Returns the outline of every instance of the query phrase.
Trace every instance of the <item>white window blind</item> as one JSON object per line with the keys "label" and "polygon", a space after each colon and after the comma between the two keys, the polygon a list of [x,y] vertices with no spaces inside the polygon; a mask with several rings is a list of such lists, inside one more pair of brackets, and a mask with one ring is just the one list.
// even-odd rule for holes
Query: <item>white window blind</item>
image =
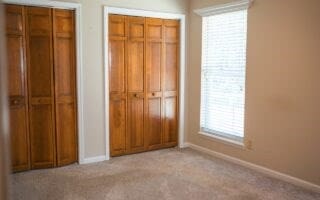
{"label": "white window blind", "polygon": [[201,119],[200,121],[201,131],[211,134],[217,134],[221,136],[225,136],[231,138],[241,139],[244,135],[244,115],[245,93],[245,79],[246,57],[247,18],[247,9],[235,11],[204,17],[203,16],[202,33],[202,58],[201,81]]}

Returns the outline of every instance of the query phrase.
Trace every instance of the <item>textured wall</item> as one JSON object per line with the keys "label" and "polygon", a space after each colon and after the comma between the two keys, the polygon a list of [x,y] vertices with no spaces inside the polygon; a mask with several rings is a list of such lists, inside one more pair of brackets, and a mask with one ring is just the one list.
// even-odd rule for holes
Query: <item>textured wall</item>
{"label": "textured wall", "polygon": [[245,138],[252,141],[252,150],[237,148],[233,146],[214,141],[199,135],[200,95],[201,37],[201,18],[193,13],[193,9],[209,6],[219,3],[228,2],[223,0],[190,0],[190,42],[188,78],[188,109],[189,117],[187,140],[192,143],[284,173],[315,183],[320,185],[320,151],[319,147],[320,137],[320,29],[319,21],[320,17],[320,0],[256,0],[254,6],[248,11],[248,41],[246,87]]}

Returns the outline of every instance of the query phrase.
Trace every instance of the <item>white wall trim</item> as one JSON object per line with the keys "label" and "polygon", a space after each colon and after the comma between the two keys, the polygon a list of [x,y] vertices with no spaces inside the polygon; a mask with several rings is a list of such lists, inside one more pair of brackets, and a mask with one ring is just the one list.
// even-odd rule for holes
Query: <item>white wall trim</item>
{"label": "white wall trim", "polygon": [[104,85],[105,96],[104,94],[105,102],[105,123],[106,157],[107,161],[110,157],[110,153],[109,128],[109,95],[108,62],[109,62],[108,57],[108,14],[115,14],[135,16],[147,17],[167,19],[180,19],[180,70],[179,107],[179,146],[181,149],[184,145],[185,116],[185,89],[186,53],[185,46],[186,40],[185,36],[186,32],[185,14],[178,14],[162,12],[132,9],[114,7],[104,6],[104,18],[103,22],[104,32]]}
{"label": "white wall trim", "polygon": [[77,112],[78,122],[78,161],[81,165],[85,161],[84,156],[85,143],[84,142],[84,127],[83,108],[84,104],[83,89],[83,80],[84,82],[83,76],[82,53],[82,43],[81,24],[82,20],[81,7],[81,3],[74,3],[57,1],[43,0],[4,0],[4,3],[21,5],[32,6],[46,7],[55,8],[70,9],[75,10],[76,30],[76,60],[77,64],[76,68],[77,86],[77,106],[78,114]]}
{"label": "white wall trim", "polygon": [[99,156],[87,158],[84,159],[82,164],[87,164],[92,163],[101,162],[106,160],[106,156],[104,155],[100,155],[102,156]]}
{"label": "white wall trim", "polygon": [[203,17],[215,15],[224,13],[237,11],[247,9],[249,8],[253,1],[254,0],[239,0],[232,2],[223,4],[219,4],[214,6],[197,9],[194,10],[195,13]]}
{"label": "white wall trim", "polygon": [[184,146],[185,148],[188,147],[193,149],[213,156],[233,163],[246,167],[264,174],[270,177],[278,179],[292,184],[300,187],[320,193],[320,186],[310,182],[291,176],[265,167],[248,162],[234,157],[229,156],[225,154],[208,149],[191,143],[186,142]]}

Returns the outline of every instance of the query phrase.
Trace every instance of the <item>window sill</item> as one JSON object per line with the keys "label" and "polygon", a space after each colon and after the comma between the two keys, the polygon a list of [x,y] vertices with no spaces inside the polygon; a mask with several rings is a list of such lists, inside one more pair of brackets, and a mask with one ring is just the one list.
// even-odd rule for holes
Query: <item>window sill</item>
{"label": "window sill", "polygon": [[224,144],[230,145],[241,149],[245,149],[245,146],[243,140],[241,141],[239,141],[223,137],[218,135],[212,134],[207,133],[202,131],[200,131],[197,133],[201,136],[214,141],[216,142],[220,142]]}

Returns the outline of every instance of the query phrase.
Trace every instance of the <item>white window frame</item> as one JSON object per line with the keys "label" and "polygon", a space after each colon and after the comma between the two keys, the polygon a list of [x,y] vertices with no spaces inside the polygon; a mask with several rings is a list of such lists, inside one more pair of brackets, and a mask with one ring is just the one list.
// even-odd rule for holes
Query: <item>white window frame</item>
{"label": "white window frame", "polygon": [[[194,10],[194,12],[202,17],[206,17],[220,14],[232,12],[249,9],[249,8],[253,2],[253,0],[239,0],[237,1],[225,4],[220,4],[215,6],[198,9]],[[221,133],[216,131],[212,132],[209,133],[203,130],[202,131],[200,126],[200,130],[199,133],[202,137],[216,141],[222,142],[222,143],[235,146],[237,147],[244,148],[245,132],[243,137],[239,137],[230,135],[225,133]]]}

